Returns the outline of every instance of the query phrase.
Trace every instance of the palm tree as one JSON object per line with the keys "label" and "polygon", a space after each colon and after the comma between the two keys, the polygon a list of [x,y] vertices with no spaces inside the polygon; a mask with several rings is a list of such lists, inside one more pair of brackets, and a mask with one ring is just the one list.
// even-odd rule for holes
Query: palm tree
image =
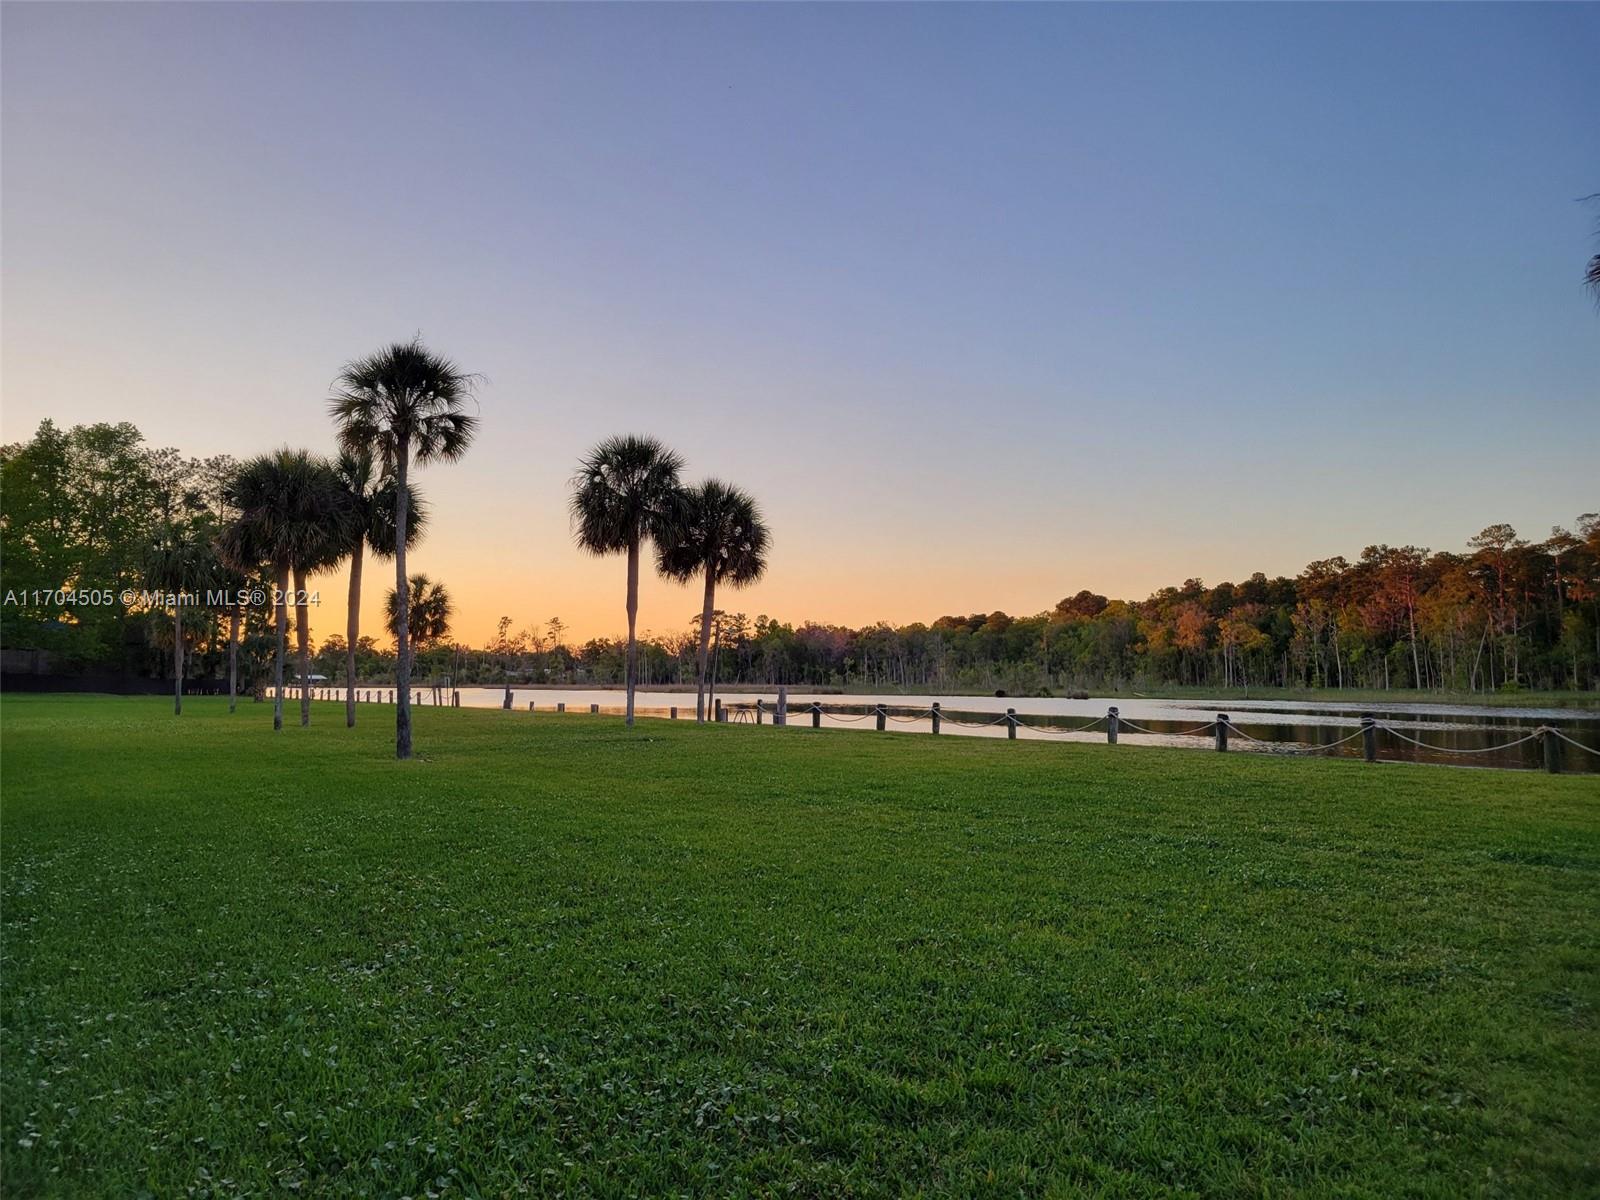
{"label": "palm tree", "polygon": [[636,632],[640,546],[647,537],[659,544],[675,522],[673,514],[680,501],[679,473],[682,458],[652,437],[620,436],[601,441],[582,461],[574,478],[570,507],[578,547],[597,555],[627,552],[627,596],[626,721],[633,725],[637,676],[637,645]]}
{"label": "palm tree", "polygon": [[[346,647],[346,727],[356,726],[356,695],[357,653],[360,638],[359,619],[364,551],[369,550],[378,557],[388,558],[394,555],[398,491],[391,477],[379,475],[370,451],[342,451],[335,464],[335,471],[353,517],[347,549],[350,561]],[[408,548],[420,540],[428,515],[418,492],[409,488],[406,505],[408,516],[406,541]]]}
{"label": "palm tree", "polygon": [[674,512],[674,524],[657,543],[658,568],[664,576],[685,583],[703,575],[704,595],[699,634],[696,721],[703,722],[706,717],[708,666],[717,584],[723,583],[736,588],[755,582],[765,571],[769,533],[754,499],[737,487],[712,479],[686,491]]}
{"label": "palm tree", "polygon": [[145,553],[144,571],[148,583],[171,596],[173,615],[173,637],[174,713],[181,716],[184,672],[183,660],[184,652],[183,618],[185,606],[197,603],[196,593],[214,581],[216,565],[211,540],[201,528],[168,521],[160,527]]}
{"label": "palm tree", "polygon": [[[406,550],[410,537],[408,474],[411,466],[460,459],[476,430],[477,419],[464,410],[477,378],[459,370],[452,362],[428,351],[417,338],[408,343],[398,343],[346,365],[336,381],[330,410],[338,426],[340,444],[346,451],[370,453],[395,482],[397,498],[394,514],[397,612],[409,611]],[[396,757],[405,760],[412,754],[409,678],[410,666],[408,622],[400,621],[398,631]]]}
{"label": "palm tree", "polygon": [[421,573],[409,577],[407,590],[409,605],[408,621],[403,626],[399,619],[400,603],[396,589],[388,589],[385,598],[386,627],[399,645],[401,628],[410,631],[406,650],[413,662],[406,665],[408,672],[418,653],[440,642],[449,635],[453,604],[443,584],[432,582],[427,575]]}
{"label": "palm tree", "polygon": [[331,467],[306,451],[285,448],[244,462],[225,488],[227,502],[237,514],[219,540],[224,559],[232,568],[249,573],[265,564],[275,584],[276,632],[274,663],[274,730],[281,730],[283,722],[284,668],[287,638],[290,575],[296,564],[312,563],[325,553],[329,534],[326,514],[330,505],[338,504],[331,486]]}

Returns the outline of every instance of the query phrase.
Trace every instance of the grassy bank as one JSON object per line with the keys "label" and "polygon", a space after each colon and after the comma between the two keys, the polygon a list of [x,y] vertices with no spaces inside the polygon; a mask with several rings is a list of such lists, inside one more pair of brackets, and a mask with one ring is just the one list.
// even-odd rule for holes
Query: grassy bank
{"label": "grassy bank", "polygon": [[1600,1189],[1600,915],[1600,784],[1585,778],[1140,749],[655,722],[420,708],[418,762],[394,764],[381,709],[347,732],[335,704],[318,704],[313,728],[272,735],[265,707],[193,700],[177,721],[157,698],[6,697],[0,710],[0,868],[3,872],[3,1189],[6,1195],[1008,1195],[1574,1196]]}

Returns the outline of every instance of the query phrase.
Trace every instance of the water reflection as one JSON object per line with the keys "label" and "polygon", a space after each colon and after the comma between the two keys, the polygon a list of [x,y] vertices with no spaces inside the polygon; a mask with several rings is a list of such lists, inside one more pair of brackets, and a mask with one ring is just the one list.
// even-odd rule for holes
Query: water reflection
{"label": "water reflection", "polygon": [[[1234,731],[1228,747],[1236,751],[1360,758],[1360,716],[1370,712],[1379,722],[1380,759],[1488,767],[1543,768],[1543,752],[1539,740],[1530,736],[1539,726],[1550,725],[1582,745],[1600,748],[1600,712],[1529,707],[1507,708],[1464,705],[1365,705],[1336,702],[1163,700],[1146,698],[1088,699],[821,694],[795,690],[788,695],[790,726],[811,728],[810,703],[817,702],[835,711],[821,715],[821,729],[876,729],[875,705],[886,706],[885,731],[931,734],[931,705],[941,704],[943,734],[1006,738],[1005,709],[1014,708],[1020,721],[1017,738],[1104,743],[1106,710],[1115,704],[1122,722],[1119,744],[1210,748],[1214,743],[1210,726],[1220,712],[1228,713]],[[570,712],[622,713],[623,695],[618,689],[512,688],[512,709],[526,713],[530,701],[538,712],[553,712],[560,703]],[[640,690],[635,707],[640,717],[694,719],[694,692]],[[755,702],[763,704],[762,721],[770,724],[777,697],[771,692],[719,692],[733,722],[756,720]],[[459,692],[461,706],[499,708],[505,704],[504,687],[462,687]],[[1574,773],[1600,773],[1600,756],[1566,745],[1563,769]],[[392,688],[357,688],[358,697],[392,697]],[[316,688],[319,697],[343,700],[343,688]],[[414,689],[425,707],[436,700],[431,688]],[[449,704],[451,694],[441,690],[438,697]]]}

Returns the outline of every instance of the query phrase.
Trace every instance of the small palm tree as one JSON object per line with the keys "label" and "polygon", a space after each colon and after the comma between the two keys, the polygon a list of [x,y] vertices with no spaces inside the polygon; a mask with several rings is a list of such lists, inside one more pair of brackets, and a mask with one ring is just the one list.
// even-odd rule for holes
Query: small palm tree
{"label": "small palm tree", "polygon": [[315,562],[327,551],[329,505],[338,504],[331,485],[331,467],[307,452],[285,448],[244,462],[226,486],[225,497],[236,516],[224,530],[219,544],[225,561],[234,569],[248,573],[264,565],[270,570],[275,585],[274,730],[281,730],[283,722],[284,672],[287,638],[290,577],[295,565]]}
{"label": "small palm tree", "polygon": [[[370,451],[345,451],[336,460],[335,471],[353,517],[347,551],[350,561],[346,645],[346,727],[355,727],[357,658],[360,639],[359,621],[364,551],[369,550],[380,558],[394,557],[398,490],[392,478],[380,475]],[[408,515],[406,540],[408,549],[420,540],[428,517],[419,493],[409,488],[406,505]]]}
{"label": "small palm tree", "polygon": [[[340,444],[346,451],[369,453],[395,482],[397,498],[394,512],[397,612],[408,612],[406,551],[410,538],[408,475],[412,466],[460,459],[470,443],[477,425],[477,417],[464,411],[477,379],[447,360],[428,351],[417,338],[408,343],[396,343],[368,357],[347,363],[337,379],[329,408],[337,424]],[[398,630],[396,757],[411,758],[412,750],[407,622],[401,620]]]}
{"label": "small palm tree", "polygon": [[168,594],[172,600],[173,636],[174,713],[181,716],[184,672],[184,646],[183,619],[185,607],[198,604],[197,593],[215,581],[217,565],[211,539],[203,529],[170,521],[158,529],[145,553],[144,572],[148,584]]}
{"label": "small palm tree", "polygon": [[571,513],[578,547],[597,555],[627,553],[627,594],[626,721],[633,725],[637,676],[637,619],[639,559],[642,542],[648,538],[660,544],[663,534],[671,528],[680,498],[679,473],[682,463],[679,456],[653,437],[623,436],[603,440],[582,461],[572,483]]}
{"label": "small palm tree", "polygon": [[398,645],[402,628],[410,631],[406,650],[412,661],[407,667],[408,672],[418,653],[435,645],[448,637],[454,604],[443,584],[432,582],[426,574],[415,574],[408,579],[409,619],[403,625],[400,619],[400,598],[395,588],[388,590],[385,597],[385,611],[386,627]]}
{"label": "small palm tree", "polygon": [[674,512],[673,525],[657,543],[658,568],[662,574],[683,584],[703,575],[704,592],[699,634],[696,719],[702,723],[706,717],[709,655],[718,583],[738,588],[757,581],[765,571],[769,534],[756,502],[740,488],[712,479],[686,491]]}

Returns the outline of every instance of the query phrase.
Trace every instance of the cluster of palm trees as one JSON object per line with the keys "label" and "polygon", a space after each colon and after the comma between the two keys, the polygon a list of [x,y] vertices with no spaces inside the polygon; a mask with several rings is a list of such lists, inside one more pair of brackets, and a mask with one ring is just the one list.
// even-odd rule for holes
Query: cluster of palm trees
{"label": "cluster of palm trees", "polygon": [[647,541],[653,545],[659,574],[682,583],[703,579],[704,588],[698,647],[696,720],[702,722],[707,718],[708,659],[718,585],[740,587],[758,580],[766,569],[769,533],[756,502],[740,488],[712,478],[690,488],[680,484],[681,457],[655,438],[623,435],[604,440],[584,457],[574,478],[570,505],[577,544],[594,555],[627,554],[627,592],[626,721],[633,725],[638,671],[637,620],[640,559]]}
{"label": "cluster of palm trees", "polygon": [[[308,576],[350,560],[347,654],[346,724],[356,724],[355,683],[363,561],[367,553],[395,560],[396,582],[387,606],[398,649],[396,688],[396,757],[412,756],[410,627],[412,615],[431,620],[443,597],[442,589],[407,573],[406,554],[426,525],[426,509],[408,479],[415,468],[460,458],[470,443],[478,419],[467,410],[476,379],[413,339],[347,364],[336,379],[329,409],[336,425],[338,452],[331,459],[287,447],[245,462],[225,487],[225,499],[235,515],[218,540],[223,564],[242,575],[265,571],[275,584],[274,729],[283,727],[284,665],[291,601],[295,612],[302,726],[310,722]],[[230,660],[230,696],[236,689],[235,668]]]}
{"label": "cluster of palm trees", "polygon": [[[309,577],[348,560],[350,569],[346,642],[346,725],[356,725],[356,654],[364,560],[369,555],[395,561],[395,588],[387,595],[386,616],[396,643],[396,758],[412,756],[411,683],[415,641],[443,636],[451,614],[444,588],[407,571],[407,554],[427,524],[427,510],[409,479],[416,468],[461,458],[478,425],[469,407],[477,379],[414,339],[346,364],[335,381],[330,405],[339,449],[331,458],[286,447],[244,462],[223,489],[232,518],[220,532],[210,568],[201,568],[199,549],[175,538],[153,548],[150,565],[158,584],[178,592],[216,583],[218,570],[237,591],[263,572],[275,585],[274,730],[282,729],[290,608],[294,613],[302,726],[310,721]],[[680,582],[703,580],[703,609],[699,632],[696,719],[706,720],[709,653],[717,587],[751,584],[765,572],[769,534],[755,501],[739,488],[712,478],[692,487],[681,484],[682,458],[653,437],[621,436],[602,441],[583,459],[573,481],[571,508],[577,543],[588,552],[627,554],[627,723],[633,724],[638,673],[637,618],[640,559],[649,544],[659,574]],[[235,606],[230,639],[230,709],[237,691],[236,634],[240,613]],[[175,655],[182,656],[181,604],[175,614]],[[177,707],[181,713],[181,660],[176,659]]]}

